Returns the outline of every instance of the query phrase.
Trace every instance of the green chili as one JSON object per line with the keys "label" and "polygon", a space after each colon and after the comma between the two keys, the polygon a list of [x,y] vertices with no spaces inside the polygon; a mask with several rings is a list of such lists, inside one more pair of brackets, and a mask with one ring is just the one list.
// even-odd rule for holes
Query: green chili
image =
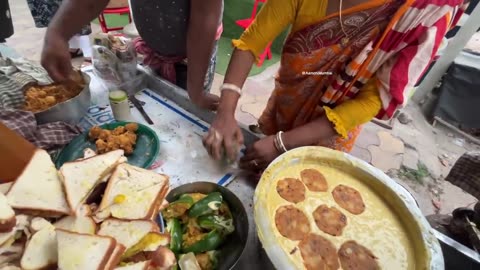
{"label": "green chili", "polygon": [[194,203],[194,199],[189,195],[188,194],[184,194],[179,197],[179,199],[169,204],[167,208],[163,211],[163,217],[167,219],[172,218],[177,218],[185,214],[191,207]]}
{"label": "green chili", "polygon": [[219,209],[221,205],[222,201],[222,195],[218,192],[214,192],[212,193],[211,193],[206,197],[200,200],[191,207],[188,212],[189,217],[198,217],[204,215],[210,214]]}
{"label": "green chili", "polygon": [[217,249],[222,243],[224,239],[224,238],[221,233],[216,230],[213,230],[207,234],[200,240],[189,246],[183,246],[182,251],[185,253],[193,252],[194,253],[200,253],[209,251]]}
{"label": "green chili", "polygon": [[200,227],[204,229],[210,230],[214,230],[215,229],[225,235],[232,233],[235,229],[233,222],[233,219],[222,216],[214,215],[204,215],[206,216],[202,216],[198,217],[197,222]]}
{"label": "green chili", "polygon": [[167,221],[167,230],[170,234],[171,239],[170,240],[170,248],[176,255],[181,250],[182,242],[182,231],[180,223],[178,219],[171,219]]}

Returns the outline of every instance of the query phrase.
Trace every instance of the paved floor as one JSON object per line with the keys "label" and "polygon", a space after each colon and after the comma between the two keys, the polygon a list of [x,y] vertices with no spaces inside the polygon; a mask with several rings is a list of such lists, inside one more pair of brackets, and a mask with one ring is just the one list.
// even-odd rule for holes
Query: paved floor
{"label": "paved floor", "polygon": [[[415,105],[411,104],[403,111],[413,120],[408,124],[404,125],[395,120],[392,131],[371,123],[365,125],[362,133],[356,144],[352,154],[374,165],[388,173],[414,195],[425,215],[436,213],[450,213],[454,208],[462,206],[471,206],[476,200],[468,194],[444,181],[444,178],[448,173],[455,160],[468,149],[479,149],[478,146],[472,145],[448,131],[432,127],[426,120]],[[15,29],[15,35],[7,40],[7,44],[12,47],[24,57],[37,61],[39,61],[45,30],[35,28],[25,0],[10,1]],[[241,99],[236,113],[237,119],[244,124],[254,124],[263,110],[273,88],[275,74],[279,64],[275,64],[262,73],[247,80],[244,89],[244,94]],[[212,91],[217,92],[223,80],[223,76],[216,74]],[[94,32],[99,30],[98,26],[93,25]]]}

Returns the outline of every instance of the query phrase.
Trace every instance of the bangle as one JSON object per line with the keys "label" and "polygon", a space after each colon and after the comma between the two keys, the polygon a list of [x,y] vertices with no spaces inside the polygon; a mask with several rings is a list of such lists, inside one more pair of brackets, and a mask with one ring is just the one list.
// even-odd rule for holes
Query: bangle
{"label": "bangle", "polygon": [[284,144],[282,137],[283,131],[279,131],[276,135],[274,140],[276,148],[282,153],[284,153],[288,151]]}
{"label": "bangle", "polygon": [[241,96],[242,94],[242,89],[239,87],[233,84],[228,83],[224,83],[224,85],[223,83],[220,89],[221,92],[225,90],[229,90],[233,91],[237,93]]}
{"label": "bangle", "polygon": [[278,140],[278,136],[276,135],[275,134],[274,141],[274,145],[277,151],[281,154],[283,153],[283,151]]}

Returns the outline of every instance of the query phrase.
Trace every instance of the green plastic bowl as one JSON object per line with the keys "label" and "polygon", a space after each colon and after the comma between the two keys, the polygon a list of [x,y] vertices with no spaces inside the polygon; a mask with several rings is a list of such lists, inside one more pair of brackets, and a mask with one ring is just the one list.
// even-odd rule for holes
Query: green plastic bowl
{"label": "green plastic bowl", "polygon": [[[148,168],[153,164],[159,152],[159,140],[155,132],[147,126],[138,123],[138,130],[136,131],[137,139],[134,151],[131,155],[126,156],[129,164],[139,167]],[[88,139],[88,130],[74,139],[65,147],[62,150],[58,155],[55,162],[56,167],[59,168],[66,162],[73,161],[83,157],[85,148],[96,150],[95,143]],[[124,126],[130,122],[113,122],[101,126],[102,129],[112,130],[119,126]]]}

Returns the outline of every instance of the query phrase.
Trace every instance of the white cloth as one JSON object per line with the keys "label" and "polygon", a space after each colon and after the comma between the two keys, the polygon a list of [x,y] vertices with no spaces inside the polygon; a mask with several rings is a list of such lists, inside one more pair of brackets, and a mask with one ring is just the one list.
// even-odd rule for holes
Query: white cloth
{"label": "white cloth", "polygon": [[88,35],[76,35],[69,40],[69,47],[72,49],[81,49],[84,57],[87,58],[91,58],[92,56],[92,47],[90,41],[90,39]]}

